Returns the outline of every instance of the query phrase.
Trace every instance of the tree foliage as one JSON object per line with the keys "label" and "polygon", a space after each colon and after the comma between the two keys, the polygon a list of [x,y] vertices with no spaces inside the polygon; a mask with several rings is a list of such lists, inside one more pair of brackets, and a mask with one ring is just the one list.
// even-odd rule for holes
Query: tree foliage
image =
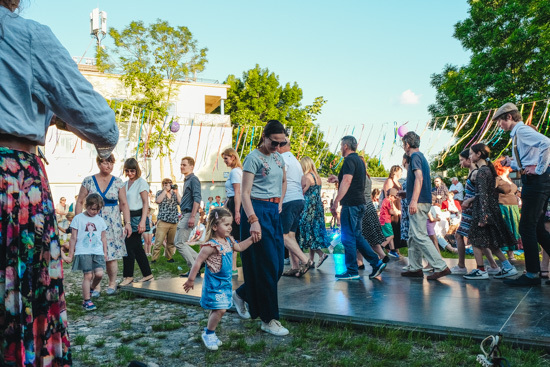
{"label": "tree foliage", "polygon": [[[550,93],[550,16],[550,2],[541,0],[496,0],[482,1],[470,0],[469,17],[455,25],[454,37],[460,41],[465,49],[471,52],[470,62],[466,65],[460,66],[447,64],[442,72],[431,76],[431,84],[436,90],[436,102],[429,106],[429,112],[434,116],[451,115],[497,108],[505,102],[528,102],[548,98]],[[456,156],[470,139],[466,139],[446,161],[446,165],[458,163]],[[494,145],[493,150],[499,152],[506,146],[508,140],[507,135]],[[475,119],[473,117],[457,136],[460,137],[473,126]],[[456,122],[447,124],[446,129],[454,130],[456,126]],[[442,126],[444,120],[440,120],[437,127]],[[535,112],[534,120],[540,116]]]}

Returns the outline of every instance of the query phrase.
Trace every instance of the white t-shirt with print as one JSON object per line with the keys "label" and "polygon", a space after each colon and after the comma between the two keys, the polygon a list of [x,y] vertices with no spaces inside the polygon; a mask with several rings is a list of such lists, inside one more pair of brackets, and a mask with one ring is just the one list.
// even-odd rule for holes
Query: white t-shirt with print
{"label": "white t-shirt with print", "polygon": [[70,228],[73,228],[77,230],[77,237],[75,249],[75,255],[104,255],[102,239],[101,241],[102,233],[107,230],[107,225],[103,218],[98,215],[91,217],[84,213],[76,215],[71,223]]}

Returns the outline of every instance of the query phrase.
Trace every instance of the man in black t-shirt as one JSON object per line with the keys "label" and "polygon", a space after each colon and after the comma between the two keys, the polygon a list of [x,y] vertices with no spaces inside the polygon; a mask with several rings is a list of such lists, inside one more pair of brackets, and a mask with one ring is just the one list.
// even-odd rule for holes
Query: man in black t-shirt
{"label": "man in black t-shirt", "polygon": [[344,161],[338,177],[331,175],[328,180],[331,183],[339,183],[338,193],[331,207],[332,214],[336,217],[336,211],[340,202],[342,206],[340,214],[341,226],[341,238],[345,251],[345,256],[346,272],[336,275],[336,280],[347,280],[360,279],[358,272],[357,259],[357,249],[372,267],[372,272],[369,276],[371,279],[381,274],[386,266],[378,257],[367,242],[362,235],[362,219],[365,212],[365,203],[364,192],[366,177],[366,168],[364,163],[356,152],[357,146],[357,140],[352,136],[344,136],[341,141],[341,150]]}

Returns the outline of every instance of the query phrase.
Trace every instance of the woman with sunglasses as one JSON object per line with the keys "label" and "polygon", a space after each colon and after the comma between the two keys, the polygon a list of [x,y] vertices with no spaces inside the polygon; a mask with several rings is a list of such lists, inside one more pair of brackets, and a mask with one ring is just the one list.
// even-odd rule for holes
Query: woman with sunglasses
{"label": "woman with sunglasses", "polygon": [[142,244],[141,237],[142,233],[150,229],[151,224],[148,219],[149,197],[149,185],[141,176],[141,171],[137,160],[133,158],[129,158],[124,163],[124,173],[128,180],[125,184],[126,193],[130,214],[130,221],[132,232],[130,236],[125,239],[127,254],[123,259],[123,280],[119,286],[125,286],[131,284],[134,280],[134,266],[136,260],[143,276],[140,282],[145,282],[153,280],[153,276],[151,270],[147,257]]}
{"label": "woman with sunglasses", "polygon": [[286,145],[285,132],[284,126],[279,121],[271,120],[265,125],[258,147],[245,158],[243,166],[241,223],[241,238],[252,237],[254,244],[241,253],[242,264],[245,283],[232,293],[237,311],[242,318],[261,318],[261,329],[276,336],[283,336],[288,334],[288,330],[281,325],[279,318],[277,283],[281,276],[284,266],[284,244],[282,222],[279,214],[282,208],[283,199],[286,189],[285,165],[282,157],[277,151],[277,147]]}
{"label": "woman with sunglasses", "polygon": [[[117,286],[116,282],[118,270],[118,261],[127,255],[124,239],[130,236],[132,232],[130,224],[130,214],[123,180],[112,175],[113,167],[116,160],[112,154],[108,158],[104,159],[97,157],[96,160],[99,170],[97,174],[85,178],[82,183],[76,203],[75,214],[81,213],[87,196],[92,193],[96,193],[102,196],[105,204],[98,215],[104,219],[107,224],[106,237],[107,238],[106,269],[108,277],[108,286],[106,290],[106,295],[113,295],[116,291]],[[101,288],[99,284],[92,292],[93,297],[99,296]],[[122,225],[120,212],[122,212],[126,226]]]}

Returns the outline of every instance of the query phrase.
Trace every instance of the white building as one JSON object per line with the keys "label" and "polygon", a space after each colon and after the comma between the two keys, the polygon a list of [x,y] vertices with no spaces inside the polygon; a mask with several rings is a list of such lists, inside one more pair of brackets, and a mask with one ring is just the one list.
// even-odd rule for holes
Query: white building
{"label": "white building", "polygon": [[[176,83],[176,91],[171,112],[162,131],[175,136],[171,157],[159,157],[158,152],[153,152],[150,157],[138,156],[143,177],[149,182],[154,193],[159,189],[162,178],[171,177],[182,187],[183,181],[179,166],[182,157],[189,156],[196,160],[195,171],[202,183],[204,201],[210,196],[219,195],[225,197],[224,184],[230,172],[221,159],[221,151],[232,145],[232,131],[229,115],[224,115],[223,102],[227,97],[228,85],[211,82],[186,81]],[[64,195],[70,204],[79,191],[81,182],[85,177],[98,172],[95,148],[90,144],[83,142],[71,133],[59,130],[52,126],[49,130],[44,151],[49,163],[47,171],[55,203]],[[124,159],[137,156],[135,152],[139,141],[147,143],[149,134],[148,116],[135,109],[130,123],[121,120],[120,107],[129,111],[129,107],[117,101],[116,116],[120,131],[120,138],[115,153],[117,161],[113,174],[122,177],[122,164]],[[121,83],[118,75],[99,73],[93,65],[87,65],[85,60],[79,67],[83,75],[89,80],[96,90],[108,100],[121,101],[129,99],[130,93]],[[171,132],[169,126],[172,117],[177,120],[180,126],[179,131]],[[221,107],[221,114],[211,114],[217,107]]]}

